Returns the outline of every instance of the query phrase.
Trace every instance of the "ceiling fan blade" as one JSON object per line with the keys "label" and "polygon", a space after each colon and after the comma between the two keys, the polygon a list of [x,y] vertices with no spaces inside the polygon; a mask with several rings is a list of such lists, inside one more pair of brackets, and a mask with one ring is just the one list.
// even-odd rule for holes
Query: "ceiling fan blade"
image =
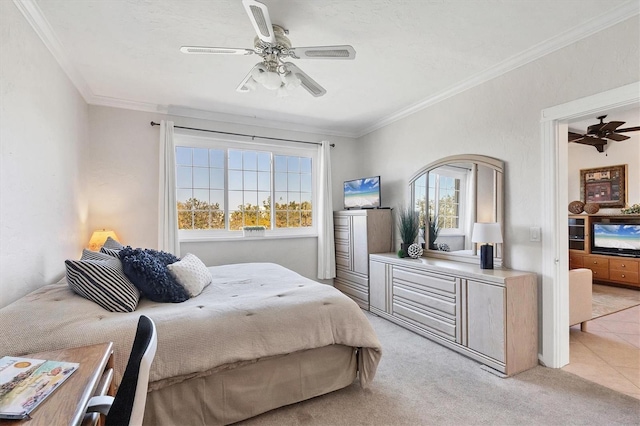
{"label": "ceiling fan blade", "polygon": [[351,60],[355,59],[356,53],[354,48],[349,45],[340,45],[336,46],[322,46],[298,47],[289,49],[291,57],[298,59],[330,59]]}
{"label": "ceiling fan blade", "polygon": [[276,40],[272,24],[270,18],[267,6],[265,4],[252,0],[242,0],[242,2],[254,28],[259,38],[266,43],[275,43]]}
{"label": "ceiling fan blade", "polygon": [[299,69],[296,65],[290,62],[286,62],[285,65],[288,70],[300,79],[302,87],[306,89],[312,96],[317,97],[323,96],[326,92],[326,90],[305,73]]}
{"label": "ceiling fan blade", "polygon": [[255,88],[256,84],[252,77],[254,69],[255,69],[261,65],[261,63],[257,63],[259,64],[254,65],[247,75],[244,78],[238,86],[237,85],[236,91],[244,93],[248,92]]}
{"label": "ceiling fan blade", "polygon": [[603,139],[598,138],[586,135],[585,135],[583,139],[578,143],[580,143],[593,146],[603,145],[607,145],[607,141]]}
{"label": "ceiling fan blade", "polygon": [[610,133],[605,136],[605,137],[614,141],[623,141],[629,139],[630,139],[630,137],[616,133]]}
{"label": "ceiling fan blade", "polygon": [[612,121],[608,123],[603,124],[605,125],[600,128],[600,131],[611,132],[615,131],[616,128],[621,126],[622,125],[626,123],[624,122],[616,121]]}
{"label": "ceiling fan blade", "polygon": [[252,49],[232,48],[211,47],[195,46],[183,46],[179,49],[182,53],[191,54],[216,54],[239,55],[250,55],[255,53]]}
{"label": "ceiling fan blade", "polygon": [[640,131],[640,127],[632,127],[628,128],[620,129],[616,130],[616,133],[631,132],[636,131]]}
{"label": "ceiling fan blade", "polygon": [[574,142],[583,138],[584,135],[569,131],[568,134],[568,138],[569,142]]}

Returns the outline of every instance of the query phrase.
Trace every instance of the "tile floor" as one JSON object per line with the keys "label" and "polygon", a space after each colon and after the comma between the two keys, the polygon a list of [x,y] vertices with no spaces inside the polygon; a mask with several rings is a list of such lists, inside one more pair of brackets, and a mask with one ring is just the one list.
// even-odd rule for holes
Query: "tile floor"
{"label": "tile floor", "polygon": [[570,363],[562,369],[586,379],[631,396],[640,399],[640,305],[616,313],[604,316],[588,322],[587,332],[580,332],[580,324],[570,328]]}

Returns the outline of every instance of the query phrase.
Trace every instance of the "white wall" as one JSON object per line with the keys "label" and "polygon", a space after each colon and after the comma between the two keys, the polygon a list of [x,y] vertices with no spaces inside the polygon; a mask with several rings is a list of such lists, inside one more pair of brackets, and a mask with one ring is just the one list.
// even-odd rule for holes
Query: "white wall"
{"label": "white wall", "polygon": [[[138,247],[157,248],[158,176],[158,149],[159,127],[150,127],[150,121],[173,120],[175,125],[273,137],[312,141],[329,140],[337,145],[331,149],[334,211],[342,208],[342,182],[351,177],[359,165],[354,166],[349,160],[355,158],[357,145],[354,140],[332,136],[309,134],[210,121],[91,105],[89,115],[90,138],[86,156],[87,170],[85,177],[89,189],[89,224],[91,229],[108,228],[115,230],[123,243]],[[182,254],[190,252],[201,258],[207,265],[258,261],[263,262],[267,261],[279,263],[310,278],[317,277],[317,238],[267,239],[258,243],[245,241],[184,243],[181,248]]]}
{"label": "white wall", "polygon": [[541,225],[540,218],[543,210],[541,189],[542,151],[540,144],[540,114],[542,109],[634,82],[639,80],[639,20],[635,17],[467,91],[416,113],[361,138],[360,143],[366,174],[381,174],[382,180],[392,185],[391,205],[398,205],[408,201],[408,180],[415,171],[432,161],[454,154],[481,154],[502,159],[505,163],[505,264],[511,268],[537,272],[541,271],[541,243],[529,241],[529,227]]}
{"label": "white wall", "polygon": [[82,147],[86,140],[88,107],[52,56],[11,1],[0,1],[0,140],[1,148],[0,173],[0,308],[34,289],[57,280],[64,274],[64,259],[78,257],[82,246],[88,239],[86,228],[87,211],[83,188],[80,162]]}

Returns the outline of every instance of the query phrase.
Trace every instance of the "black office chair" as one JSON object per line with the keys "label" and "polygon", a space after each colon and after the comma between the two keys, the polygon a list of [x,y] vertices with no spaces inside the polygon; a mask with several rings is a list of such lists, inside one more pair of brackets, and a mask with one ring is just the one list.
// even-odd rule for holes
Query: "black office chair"
{"label": "black office chair", "polygon": [[97,396],[90,399],[87,412],[99,412],[106,416],[105,426],[117,426],[142,425],[147,395],[150,368],[157,349],[157,335],[155,325],[151,319],[143,315],[139,319],[136,334],[129,359],[121,382],[115,396]]}

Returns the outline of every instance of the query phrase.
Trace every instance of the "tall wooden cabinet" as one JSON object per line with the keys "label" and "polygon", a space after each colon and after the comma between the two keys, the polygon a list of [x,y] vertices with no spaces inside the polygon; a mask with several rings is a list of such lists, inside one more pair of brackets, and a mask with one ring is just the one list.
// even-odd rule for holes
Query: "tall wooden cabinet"
{"label": "tall wooden cabinet", "polygon": [[536,275],[532,273],[501,269],[487,270],[475,265],[444,260],[426,258],[414,259],[400,259],[394,253],[370,255],[370,308],[371,312],[468,356],[507,375],[512,375],[536,366],[538,362],[538,316]]}
{"label": "tall wooden cabinet", "polygon": [[336,277],[334,281],[334,286],[353,299],[362,309],[369,310],[369,254],[387,252],[392,251],[392,237],[393,223],[390,209],[366,209],[364,210],[347,210],[334,212],[335,245],[336,259]]}

